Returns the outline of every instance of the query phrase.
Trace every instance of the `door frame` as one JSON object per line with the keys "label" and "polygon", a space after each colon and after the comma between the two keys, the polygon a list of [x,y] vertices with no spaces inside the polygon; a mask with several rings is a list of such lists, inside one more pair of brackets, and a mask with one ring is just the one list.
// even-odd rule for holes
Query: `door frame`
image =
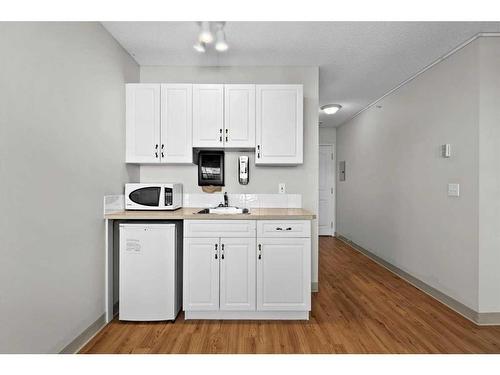
{"label": "door frame", "polygon": [[[336,145],[331,143],[320,143],[318,149],[318,156],[319,156],[320,146],[330,146],[332,150],[333,157],[331,161],[333,168],[331,171],[332,175],[333,189],[332,200],[330,206],[330,211],[332,219],[332,225],[330,233],[330,236],[335,237],[336,229]],[[319,211],[318,209],[318,233],[319,231]],[[318,190],[318,202],[319,200],[319,188]],[[319,157],[318,158],[318,169],[319,167]],[[328,234],[324,234],[322,235],[328,236]]]}

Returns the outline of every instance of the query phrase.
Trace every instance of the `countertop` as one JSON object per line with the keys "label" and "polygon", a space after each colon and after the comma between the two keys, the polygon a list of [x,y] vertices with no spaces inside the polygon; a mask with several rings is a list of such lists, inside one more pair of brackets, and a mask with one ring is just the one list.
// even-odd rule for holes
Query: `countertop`
{"label": "countertop", "polygon": [[299,208],[255,208],[249,209],[249,214],[197,214],[203,208],[189,208],[185,207],[172,211],[123,211],[107,214],[105,215],[105,219],[118,220],[196,220],[276,220],[311,220],[316,218],[316,215],[309,211]]}

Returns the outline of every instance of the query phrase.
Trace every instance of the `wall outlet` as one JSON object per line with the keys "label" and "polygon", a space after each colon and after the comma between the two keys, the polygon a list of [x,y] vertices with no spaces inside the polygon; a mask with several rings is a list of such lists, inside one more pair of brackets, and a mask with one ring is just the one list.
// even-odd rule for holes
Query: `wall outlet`
{"label": "wall outlet", "polygon": [[280,183],[279,186],[279,194],[285,194],[286,192],[286,184],[284,183]]}

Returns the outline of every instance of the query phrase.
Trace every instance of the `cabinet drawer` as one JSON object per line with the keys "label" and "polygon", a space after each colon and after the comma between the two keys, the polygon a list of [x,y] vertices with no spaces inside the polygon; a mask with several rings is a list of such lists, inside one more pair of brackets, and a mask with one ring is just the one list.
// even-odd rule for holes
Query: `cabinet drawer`
{"label": "cabinet drawer", "polygon": [[256,233],[256,225],[255,220],[184,220],[184,237],[251,237],[255,237]]}
{"label": "cabinet drawer", "polygon": [[311,236],[311,222],[308,220],[289,220],[285,221],[281,220],[265,220],[261,221],[258,221],[257,228],[257,237],[299,237],[306,238]]}

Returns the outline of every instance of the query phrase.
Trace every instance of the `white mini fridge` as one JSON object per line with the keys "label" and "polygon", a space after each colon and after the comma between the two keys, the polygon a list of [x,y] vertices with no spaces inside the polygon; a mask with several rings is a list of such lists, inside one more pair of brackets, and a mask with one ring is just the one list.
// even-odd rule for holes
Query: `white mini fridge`
{"label": "white mini fridge", "polygon": [[181,249],[182,239],[182,226],[178,223],[121,223],[119,229],[119,320],[136,321],[148,321],[175,320],[181,307],[182,295],[182,253]]}

